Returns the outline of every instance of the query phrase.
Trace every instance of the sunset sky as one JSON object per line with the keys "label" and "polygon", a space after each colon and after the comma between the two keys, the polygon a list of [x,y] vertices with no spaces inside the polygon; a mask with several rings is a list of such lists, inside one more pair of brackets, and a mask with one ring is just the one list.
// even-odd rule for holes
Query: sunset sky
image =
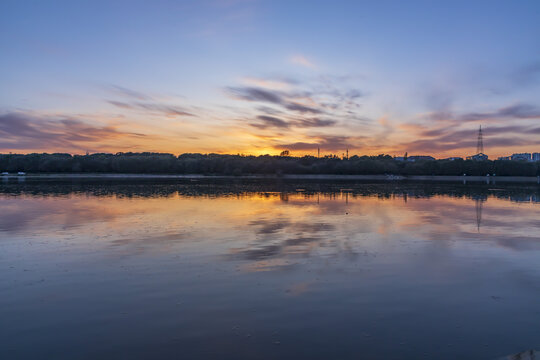
{"label": "sunset sky", "polygon": [[540,152],[540,1],[283,1],[255,0],[163,1],[37,1],[1,0],[0,5],[0,152],[22,153],[35,152],[133,152],[278,154],[286,148],[294,155],[315,154],[319,145],[322,153],[378,154],[403,155],[430,154],[437,157],[472,155],[476,150],[477,127],[483,126],[485,151],[491,158],[518,152]]}

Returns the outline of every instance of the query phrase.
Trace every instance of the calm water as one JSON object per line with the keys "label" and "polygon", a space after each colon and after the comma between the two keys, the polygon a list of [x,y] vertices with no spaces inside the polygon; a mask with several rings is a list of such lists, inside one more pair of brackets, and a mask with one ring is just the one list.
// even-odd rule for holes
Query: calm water
{"label": "calm water", "polygon": [[239,180],[217,183],[198,181],[93,182],[80,180],[76,182],[0,182],[0,358],[5,359],[171,359],[419,359],[488,359],[540,347],[540,188],[535,185],[392,184],[248,181]]}

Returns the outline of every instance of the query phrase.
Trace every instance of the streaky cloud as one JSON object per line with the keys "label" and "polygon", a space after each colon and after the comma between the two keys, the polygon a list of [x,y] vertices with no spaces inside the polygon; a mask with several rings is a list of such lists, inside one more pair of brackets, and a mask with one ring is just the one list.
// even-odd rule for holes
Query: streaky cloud
{"label": "streaky cloud", "polygon": [[108,100],[107,102],[112,105],[119,108],[126,109],[153,112],[153,113],[162,114],[166,116],[191,116],[189,117],[197,116],[190,112],[189,112],[182,108],[177,106],[167,105],[159,103],[139,102],[132,102],[130,103],[113,100]]}
{"label": "streaky cloud", "polygon": [[530,104],[525,104],[521,103],[501,108],[493,112],[479,113],[471,113],[465,114],[459,117],[460,120],[465,121],[473,121],[495,119],[540,119],[540,108]]}
{"label": "streaky cloud", "polygon": [[109,88],[115,93],[124,97],[130,98],[138,100],[150,100],[151,98],[150,96],[141,92],[126,88],[121,86],[115,85],[110,85]]}
{"label": "streaky cloud", "polygon": [[[297,142],[285,144],[279,144],[274,147],[285,150],[301,150],[306,151],[315,150],[318,148],[328,151],[345,150],[346,148],[350,148],[354,147],[351,145],[353,138],[345,136],[339,136],[330,135],[326,136],[321,136],[315,137],[313,142]],[[358,148],[359,144],[356,144]]]}
{"label": "streaky cloud", "polygon": [[262,128],[264,129],[269,127],[284,128],[288,128],[290,124],[287,122],[279,118],[272,116],[265,115],[261,115],[256,118],[262,122],[256,123],[252,123],[251,125],[255,127]]}
{"label": "streaky cloud", "polygon": [[227,91],[235,97],[245,100],[250,101],[255,101],[271,103],[276,104],[282,104],[283,100],[279,92],[252,87],[228,87]]}
{"label": "streaky cloud", "polygon": [[292,102],[285,105],[285,107],[289,110],[296,111],[302,113],[307,113],[318,114],[322,113],[322,111],[318,109],[300,104]]}
{"label": "streaky cloud", "polygon": [[116,127],[111,125],[103,126],[95,126],[81,120],[63,116],[37,116],[21,112],[13,112],[0,115],[0,149],[10,150],[15,149],[35,150],[40,151],[44,149],[56,148],[70,150],[86,150],[93,147],[96,143],[109,140],[117,140],[131,138],[144,137],[144,134],[118,131]]}

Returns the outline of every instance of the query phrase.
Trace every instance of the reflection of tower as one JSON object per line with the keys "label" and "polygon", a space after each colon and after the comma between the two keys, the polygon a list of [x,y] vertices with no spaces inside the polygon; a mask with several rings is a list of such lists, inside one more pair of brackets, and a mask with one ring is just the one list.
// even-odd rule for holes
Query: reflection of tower
{"label": "reflection of tower", "polygon": [[480,228],[481,223],[482,213],[483,201],[479,199],[478,198],[475,202],[476,214],[477,228],[478,233]]}
{"label": "reflection of tower", "polygon": [[485,196],[480,195],[481,196],[474,197],[475,203],[476,216],[477,230],[479,233],[482,219],[483,202],[484,203],[487,199],[488,198],[484,195]]}
{"label": "reflection of tower", "polygon": [[477,141],[477,149],[476,153],[479,154],[484,153],[483,138],[481,126],[480,124]]}

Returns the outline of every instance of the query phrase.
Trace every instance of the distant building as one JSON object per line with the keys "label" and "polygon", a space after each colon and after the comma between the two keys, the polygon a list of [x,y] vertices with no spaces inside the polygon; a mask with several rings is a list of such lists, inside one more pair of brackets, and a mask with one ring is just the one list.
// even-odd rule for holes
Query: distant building
{"label": "distant building", "polygon": [[533,153],[532,156],[532,161],[540,161],[540,153]]}
{"label": "distant building", "polygon": [[450,158],[440,159],[443,160],[452,161],[459,160],[463,160],[463,158],[461,157],[448,157]]}
{"label": "distant building", "polygon": [[502,157],[498,157],[498,160],[502,160],[507,161],[511,160],[511,157],[509,156],[506,156]]}
{"label": "distant building", "polygon": [[429,161],[436,160],[434,157],[430,156],[420,155],[416,155],[418,156],[399,157],[394,157],[394,160],[397,161],[403,162],[404,161],[410,162],[423,161]]}
{"label": "distant building", "polygon": [[511,160],[516,161],[531,161],[531,153],[516,153],[511,156]]}
{"label": "distant building", "polygon": [[479,161],[484,161],[488,160],[488,156],[487,155],[482,153],[478,153],[478,154],[470,156],[469,155],[466,159],[468,160]]}
{"label": "distant building", "polygon": [[431,156],[427,156],[420,155],[416,156],[408,156],[406,161],[412,162],[421,161],[431,161],[435,160],[435,158]]}

